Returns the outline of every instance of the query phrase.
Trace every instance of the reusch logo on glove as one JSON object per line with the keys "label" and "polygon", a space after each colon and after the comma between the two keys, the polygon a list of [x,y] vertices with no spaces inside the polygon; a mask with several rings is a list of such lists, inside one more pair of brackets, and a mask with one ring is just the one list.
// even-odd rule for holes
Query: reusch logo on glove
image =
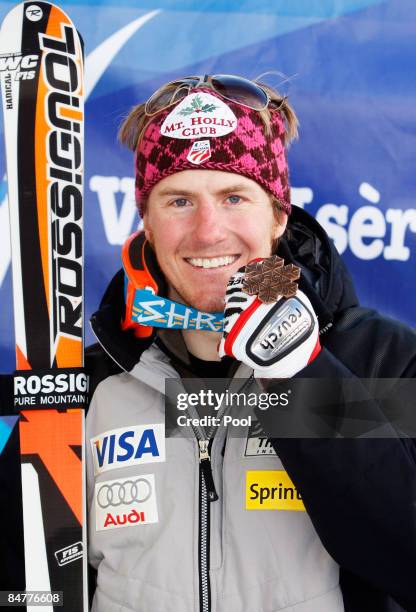
{"label": "reusch logo on glove", "polygon": [[261,347],[266,350],[270,349],[274,350],[278,344],[279,340],[291,332],[293,328],[297,328],[300,323],[303,323],[302,318],[304,315],[299,306],[294,303],[287,307],[286,316],[279,319],[270,333],[260,341]]}
{"label": "reusch logo on glove", "polygon": [[263,328],[255,331],[247,343],[247,354],[257,363],[261,365],[269,365],[280,359],[296,348],[310,336],[314,328],[314,321],[311,313],[298,297],[294,297],[276,304],[264,322]]}
{"label": "reusch logo on glove", "polygon": [[114,469],[136,465],[165,461],[165,440],[164,423],[138,426],[126,427],[105,432],[91,439],[91,446],[93,458],[95,475]]}

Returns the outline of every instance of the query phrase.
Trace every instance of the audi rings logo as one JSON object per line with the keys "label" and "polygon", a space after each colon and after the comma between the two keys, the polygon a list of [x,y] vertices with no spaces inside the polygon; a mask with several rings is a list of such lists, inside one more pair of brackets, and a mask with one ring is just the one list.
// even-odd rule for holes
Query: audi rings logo
{"label": "audi rings logo", "polygon": [[97,498],[97,502],[100,507],[104,509],[111,507],[115,507],[123,505],[128,505],[134,502],[143,503],[149,499],[152,493],[152,485],[147,479],[142,477],[134,480],[126,480],[122,482],[115,481],[110,484],[104,484],[98,491]]}
{"label": "audi rings logo", "polygon": [[108,481],[103,481],[96,484],[95,491],[96,530],[101,531],[111,529],[145,525],[158,522],[155,474],[140,474]]}

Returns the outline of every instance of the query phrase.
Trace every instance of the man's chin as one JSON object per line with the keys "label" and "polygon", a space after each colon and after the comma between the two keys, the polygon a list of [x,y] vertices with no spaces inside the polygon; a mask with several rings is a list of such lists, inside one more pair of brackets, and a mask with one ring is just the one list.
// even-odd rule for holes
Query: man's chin
{"label": "man's chin", "polygon": [[193,295],[185,291],[180,293],[176,290],[170,290],[170,299],[189,306],[203,312],[213,313],[224,312],[225,300],[223,295]]}
{"label": "man's chin", "polygon": [[227,282],[222,283],[211,283],[210,287],[205,282],[205,286],[196,287],[191,285],[188,287],[185,286],[177,288],[170,284],[168,292],[168,297],[174,301],[187,305],[202,312],[213,313],[223,313],[225,306],[225,294]]}
{"label": "man's chin", "polygon": [[190,298],[187,302],[190,306],[202,312],[213,313],[223,312],[225,304],[224,303],[224,298],[217,298],[213,297],[209,298],[205,297],[200,299],[196,298]]}

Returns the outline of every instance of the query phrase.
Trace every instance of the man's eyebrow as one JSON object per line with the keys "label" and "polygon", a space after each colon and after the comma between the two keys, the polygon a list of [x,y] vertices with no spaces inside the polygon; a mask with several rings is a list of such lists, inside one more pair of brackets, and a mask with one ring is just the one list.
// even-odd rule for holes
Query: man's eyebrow
{"label": "man's eyebrow", "polygon": [[[198,195],[198,192],[192,191],[193,190],[182,189],[179,185],[177,189],[170,187],[159,191],[158,196],[184,196],[188,197]],[[214,191],[214,195],[223,195],[229,193],[245,191],[245,192],[250,191],[250,187],[245,184],[238,183],[236,184],[232,184],[221,189],[217,191]]]}
{"label": "man's eyebrow", "polygon": [[238,192],[245,191],[243,192],[251,191],[251,186],[246,184],[238,183],[234,184],[231,184],[216,192],[216,194],[220,195],[230,193]]}
{"label": "man's eyebrow", "polygon": [[169,187],[171,188],[162,189],[162,190],[158,192],[158,196],[190,196],[195,195],[195,192],[180,188],[176,189]]}

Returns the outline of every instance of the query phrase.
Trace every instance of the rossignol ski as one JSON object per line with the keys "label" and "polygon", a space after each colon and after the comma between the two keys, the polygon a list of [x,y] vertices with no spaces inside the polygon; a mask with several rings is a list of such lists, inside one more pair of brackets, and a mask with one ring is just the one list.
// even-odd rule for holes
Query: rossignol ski
{"label": "rossignol ski", "polygon": [[[81,38],[68,16],[58,7],[45,2],[25,2],[12,9],[3,21],[0,34],[0,76],[2,93],[11,233],[14,311],[17,367],[14,379],[14,404],[9,414],[20,414],[19,424],[24,540],[25,587],[27,592],[42,591],[42,610],[73,612],[87,610],[83,432],[88,386],[83,367],[83,234],[82,223],[83,201],[83,47]],[[12,432],[14,421],[4,421]],[[25,601],[28,611],[32,609],[29,598]]]}

